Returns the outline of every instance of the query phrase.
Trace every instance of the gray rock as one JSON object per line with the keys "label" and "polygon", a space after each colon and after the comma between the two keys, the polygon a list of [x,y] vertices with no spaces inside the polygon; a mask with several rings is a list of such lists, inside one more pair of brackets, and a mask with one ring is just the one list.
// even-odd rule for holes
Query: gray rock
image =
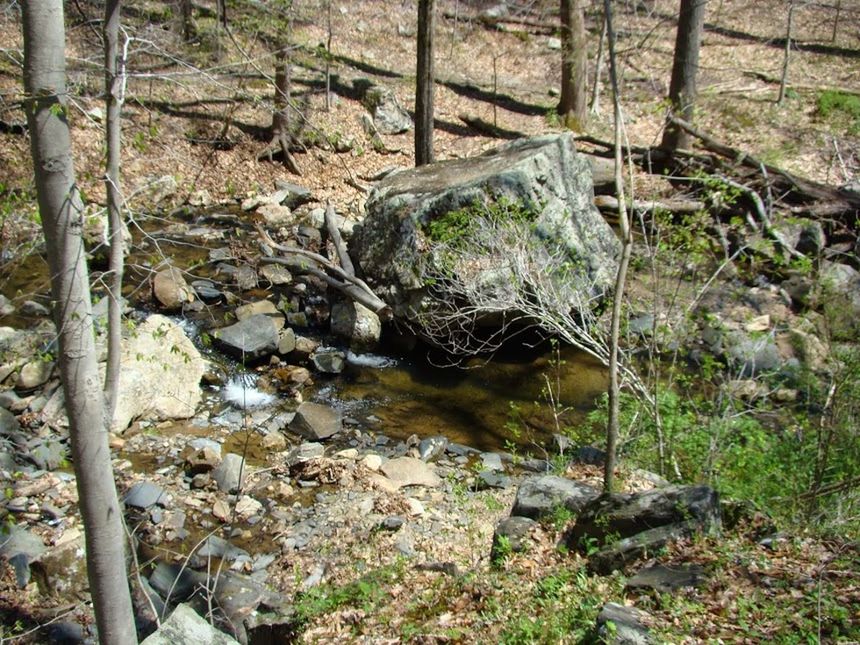
{"label": "gray rock", "polygon": [[286,206],[291,209],[295,209],[314,200],[313,196],[310,190],[300,185],[279,179],[275,181],[276,193],[279,203]]}
{"label": "gray rock", "polygon": [[43,305],[33,300],[25,300],[20,307],[20,312],[25,315],[32,316],[46,317],[51,315],[49,309]]}
{"label": "gray rock", "polygon": [[188,604],[181,604],[176,607],[167,620],[162,623],[158,630],[142,641],[141,645],[200,645],[204,643],[214,645],[238,645],[238,641],[217,630],[198,614]]}
{"label": "gray rock", "polygon": [[408,113],[400,104],[394,93],[391,89],[378,86],[371,86],[365,93],[363,102],[373,117],[373,124],[379,133],[393,135],[408,131],[412,126],[412,120]]}
{"label": "gray rock", "polygon": [[[608,645],[649,645],[655,642],[644,623],[648,615],[640,610],[615,603],[607,603],[603,608],[597,618],[598,634],[602,642]],[[608,623],[612,623],[612,628],[608,627]]]}
{"label": "gray rock", "polygon": [[21,368],[16,386],[17,389],[25,391],[32,390],[46,383],[50,378],[54,370],[55,365],[54,361],[35,360],[27,363]]}
{"label": "gray rock", "polygon": [[400,529],[405,523],[405,519],[401,516],[389,516],[384,519],[381,523],[381,527],[385,530],[392,531],[396,531]]}
{"label": "gray rock", "polygon": [[170,175],[164,175],[160,177],[150,177],[145,180],[145,185],[137,190],[134,191],[135,193],[142,192],[152,204],[158,204],[166,200],[175,195],[178,189],[178,184],[175,178]]}
{"label": "gray rock", "polygon": [[124,498],[124,503],[128,506],[146,510],[164,500],[165,492],[163,488],[153,483],[147,481],[143,481],[133,485]]}
{"label": "gray rock", "polygon": [[624,589],[631,590],[653,590],[659,593],[670,593],[685,588],[697,588],[702,586],[705,581],[704,571],[701,566],[693,564],[682,564],[677,566],[655,565],[644,568],[627,581]]}
{"label": "gray rock", "polygon": [[291,328],[285,327],[279,334],[277,350],[279,354],[285,355],[288,354],[296,349],[296,334]]}
{"label": "gray rock", "polygon": [[15,312],[16,310],[15,306],[11,302],[5,295],[0,294],[0,316],[4,316],[9,315]]}
{"label": "gray rock", "polygon": [[21,527],[4,523],[0,528],[0,558],[6,559],[14,568],[18,586],[23,589],[29,583],[30,577],[29,564],[45,553],[46,549],[40,537]]}
{"label": "gray rock", "polygon": [[41,469],[51,471],[55,470],[67,462],[68,456],[66,445],[54,439],[47,439],[40,442],[34,447],[29,450],[28,455],[32,462]]}
{"label": "gray rock", "polygon": [[31,566],[35,577],[39,584],[40,590],[44,595],[62,598],[72,598],[84,593],[89,590],[89,583],[87,577],[84,537],[75,529],[71,529],[73,535],[64,535],[60,544],[53,547],[40,557]]}
{"label": "gray rock", "polygon": [[512,482],[510,477],[500,473],[484,470],[479,473],[476,482],[476,487],[480,489],[492,488],[503,489],[510,487]]}
{"label": "gray rock", "polygon": [[247,472],[243,458],[239,455],[232,453],[228,453],[224,457],[220,464],[212,471],[212,476],[218,485],[219,489],[227,493],[235,493],[241,486],[240,473],[243,481]]}
{"label": "gray rock", "polygon": [[597,571],[611,570],[654,550],[677,538],[699,532],[710,534],[718,533],[721,527],[719,496],[716,491],[706,486],[670,486],[640,493],[602,495],[583,508],[573,526],[564,537],[569,549],[582,549],[590,544],[605,545],[601,552],[592,557],[590,564]]}
{"label": "gray rock", "polygon": [[306,438],[313,440],[323,440],[343,430],[343,422],[341,412],[328,406],[310,402],[303,402],[296,411],[296,415],[290,424],[290,430]]}
{"label": "gray rock", "polygon": [[213,304],[219,302],[224,299],[224,295],[222,291],[218,289],[212,281],[206,280],[193,280],[191,285],[197,297],[204,302],[208,304]]}
{"label": "gray rock", "polygon": [[520,516],[538,519],[552,515],[557,507],[562,506],[574,513],[578,512],[600,495],[599,491],[588,485],[568,479],[552,475],[527,478],[519,487],[511,514],[513,516]]}
{"label": "gray rock", "polygon": [[246,264],[242,264],[235,269],[232,276],[238,288],[244,291],[255,289],[258,284],[258,278],[254,267]]}
{"label": "gray rock", "polygon": [[757,337],[742,331],[730,331],[725,334],[723,338],[725,353],[730,363],[742,377],[751,377],[766,372],[778,370],[783,364],[776,343],[771,335],[765,335]]}
{"label": "gray rock", "polygon": [[285,462],[289,468],[302,463],[320,457],[324,456],[325,452],[324,446],[320,443],[314,442],[305,442],[290,450],[285,457]]}
{"label": "gray rock", "polygon": [[277,350],[279,338],[277,326],[269,316],[259,314],[252,316],[233,325],[212,332],[212,337],[216,344],[225,352],[241,360],[255,360],[273,353]]}
{"label": "gray rock", "polygon": [[511,516],[500,521],[494,532],[491,553],[491,560],[495,562],[507,555],[508,552],[517,553],[525,551],[530,543],[530,533],[536,522],[530,518],[518,516]]}
{"label": "gray rock", "polygon": [[[27,399],[23,399],[16,393],[12,390],[6,390],[4,391],[0,391],[0,407],[8,411],[19,413],[24,411],[27,406]],[[2,428],[3,424],[0,420],[0,434],[4,434]]]}
{"label": "gray rock", "polygon": [[338,301],[332,306],[330,324],[332,333],[348,340],[353,351],[371,351],[377,347],[380,339],[381,331],[381,323],[379,317],[372,311],[361,304],[350,301]]}
{"label": "gray rock", "polygon": [[432,467],[419,459],[408,457],[400,457],[384,462],[380,468],[381,472],[389,478],[403,486],[413,485],[431,487],[437,487],[441,485],[441,480]]}
{"label": "gray rock", "polygon": [[419,456],[424,461],[432,461],[444,453],[449,444],[448,438],[441,436],[436,436],[422,439],[418,446]]}
{"label": "gray rock", "polygon": [[[430,252],[429,225],[451,212],[503,200],[515,205],[540,205],[540,211],[526,229],[530,246],[528,259],[544,263],[558,301],[558,307],[579,310],[583,302],[596,303],[613,288],[619,242],[593,204],[590,168],[586,159],[576,153],[572,134],[566,133],[516,141],[474,158],[442,162],[398,173],[382,180],[373,190],[366,203],[367,217],[351,239],[350,252],[365,276],[374,282],[376,293],[391,306],[396,317],[405,318],[432,337],[420,313],[448,299],[444,284],[435,283],[439,298],[433,302],[420,267],[437,266]],[[513,301],[515,292],[526,287],[509,271],[511,247],[493,248],[488,243],[485,257],[445,257],[445,269],[474,284],[474,301],[466,304],[486,308],[481,303],[491,302],[498,317],[519,314]]]}
{"label": "gray rock", "polygon": [[292,283],[293,277],[289,270],[285,267],[279,264],[264,264],[259,271],[260,275],[263,279],[268,281],[273,285],[283,285]]}
{"label": "gray rock", "polygon": [[0,409],[0,435],[6,436],[17,433],[21,430],[20,424],[16,416],[4,407]]}
{"label": "gray rock", "polygon": [[202,558],[216,558],[228,560],[250,561],[250,556],[248,552],[231,544],[226,540],[215,535],[210,535],[205,541],[196,554]]}
{"label": "gray rock", "polygon": [[338,374],[342,372],[346,363],[346,358],[344,352],[338,350],[326,348],[326,349],[317,350],[312,356],[311,359],[314,366],[318,371],[329,374]]}
{"label": "gray rock", "polygon": [[495,471],[503,471],[504,467],[501,456],[500,454],[492,452],[481,453],[482,465],[482,470]]}

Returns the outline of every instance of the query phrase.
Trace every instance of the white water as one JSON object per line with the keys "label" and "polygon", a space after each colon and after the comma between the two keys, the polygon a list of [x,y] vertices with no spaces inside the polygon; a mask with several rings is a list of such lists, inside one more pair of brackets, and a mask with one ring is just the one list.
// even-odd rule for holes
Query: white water
{"label": "white water", "polygon": [[362,354],[356,354],[351,351],[347,351],[346,356],[347,361],[352,364],[361,367],[377,368],[378,369],[391,367],[397,364],[397,360],[387,357],[368,353]]}
{"label": "white water", "polygon": [[223,399],[235,407],[242,409],[248,409],[266,406],[275,402],[276,398],[274,395],[264,392],[256,388],[256,378],[253,374],[244,373],[233,376],[222,389],[221,394]]}

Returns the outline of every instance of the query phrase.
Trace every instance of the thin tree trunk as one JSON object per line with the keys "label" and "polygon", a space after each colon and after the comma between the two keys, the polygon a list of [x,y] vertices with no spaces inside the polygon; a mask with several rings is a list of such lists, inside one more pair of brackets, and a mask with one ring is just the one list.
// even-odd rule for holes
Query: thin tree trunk
{"label": "thin tree trunk", "polygon": [[[705,9],[707,0],[680,0],[680,9],[669,94],[672,115],[677,116],[688,122],[693,122],[693,113],[697,90],[697,77],[699,62],[699,54],[704,24]],[[689,148],[690,138],[686,132],[667,121],[660,147],[670,153],[676,150]]]}
{"label": "thin tree trunk", "polygon": [[196,36],[196,30],[193,19],[193,7],[192,0],[180,0],[180,7],[182,26],[182,36],[185,43],[191,42]]}
{"label": "thin tree trunk", "polygon": [[419,0],[418,7],[417,53],[415,127],[415,166],[433,163],[434,159],[433,143],[434,113],[434,61],[433,42],[435,6],[435,0]]}
{"label": "thin tree trunk", "polygon": [[333,30],[332,25],[332,0],[328,0],[327,5],[327,33],[326,50],[325,73],[325,92],[326,90],[325,101],[326,111],[330,111],[331,107],[331,59]]}
{"label": "thin tree trunk", "polygon": [[101,643],[105,645],[124,645],[137,642],[126,570],[124,527],[112,472],[104,414],[103,394],[96,360],[88,276],[82,238],[82,205],[75,181],[68,122],[65,82],[63,3],[59,0],[40,0],[23,3],[25,109],[29,126],[39,208],[46,241],[55,319],[58,331],[59,363],[70,429],[72,454],[81,513],[85,529],[87,572]]}
{"label": "thin tree trunk", "polygon": [[788,79],[790,61],[791,45],[793,26],[793,17],[795,6],[795,2],[791,0],[789,6],[786,30],[786,41],[782,71],[778,96],[776,104],[781,105],[785,98]]}
{"label": "thin tree trunk", "polygon": [[592,96],[589,110],[591,114],[599,114],[600,110],[600,82],[602,74],[604,50],[604,42],[606,38],[606,20],[604,16],[601,34],[599,39],[595,73],[592,89]]}
{"label": "thin tree trunk", "polygon": [[632,247],[631,229],[627,212],[622,172],[623,168],[622,151],[622,120],[615,52],[615,37],[612,25],[611,6],[610,0],[604,0],[604,5],[609,53],[610,75],[613,94],[615,133],[614,147],[615,151],[615,182],[618,199],[618,213],[622,247],[616,280],[613,302],[610,333],[609,378],[609,409],[607,428],[607,444],[604,477],[604,492],[613,492],[615,487],[615,474],[619,428],[620,407],[619,402],[620,390],[618,358],[620,321],[626,278]]}
{"label": "thin tree trunk", "polygon": [[583,0],[561,0],[562,79],[560,100],[558,112],[565,127],[578,131],[583,131],[587,121],[587,63]]}
{"label": "thin tree trunk", "polygon": [[122,71],[124,64],[118,46],[121,0],[107,0],[105,7],[104,34],[105,52],[106,124],[107,158],[106,167],[106,187],[110,252],[109,260],[108,353],[106,374],[104,387],[105,395],[105,420],[109,427],[117,402],[120,378],[121,338],[121,309],[123,269],[123,250],[122,199],[120,186],[121,130],[120,119],[122,95]]}
{"label": "thin tree trunk", "polygon": [[836,42],[841,11],[841,0],[837,0],[835,10],[836,11],[834,19],[831,37],[831,42]]}

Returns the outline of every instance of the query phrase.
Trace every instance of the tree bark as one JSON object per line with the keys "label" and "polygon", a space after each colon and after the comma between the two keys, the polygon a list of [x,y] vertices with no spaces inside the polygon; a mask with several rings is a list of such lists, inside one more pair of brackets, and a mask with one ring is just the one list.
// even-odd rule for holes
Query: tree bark
{"label": "tree bark", "polygon": [[[681,0],[669,95],[671,114],[692,123],[694,106],[697,92],[697,75],[699,63],[699,54],[704,24],[705,9],[707,0]],[[667,120],[660,147],[671,153],[679,149],[689,148],[690,142],[688,134]]]}
{"label": "tree bark", "polygon": [[190,43],[197,35],[193,17],[193,5],[192,0],[180,0],[180,7],[182,26],[182,38],[185,43]]}
{"label": "tree bark", "polygon": [[611,4],[610,0],[604,0],[604,6],[609,54],[610,76],[613,94],[614,116],[615,182],[618,199],[618,216],[622,247],[616,279],[611,318],[609,352],[609,372],[608,413],[604,478],[604,492],[610,493],[615,491],[615,471],[617,459],[617,446],[620,422],[620,386],[618,357],[619,351],[620,319],[627,273],[632,247],[631,229],[627,212],[623,178],[621,111],[615,52],[615,37],[612,24]]}
{"label": "tree bark", "polygon": [[792,0],[789,3],[786,31],[786,41],[784,53],[784,57],[777,104],[781,105],[785,98],[787,86],[789,70],[791,49],[791,44],[793,28],[793,16],[796,3]]}
{"label": "tree bark", "polygon": [[435,0],[419,0],[418,7],[416,88],[415,129],[415,166],[433,163],[434,159],[433,143],[434,111],[434,66],[433,37],[435,17]]}
{"label": "tree bark", "polygon": [[300,170],[290,151],[292,136],[290,129],[290,119],[291,75],[289,51],[288,46],[283,46],[276,53],[276,62],[275,85],[274,110],[272,124],[272,139],[268,147],[259,157],[267,156],[271,159],[273,153],[281,149],[283,162],[287,169],[294,174],[301,175]]}
{"label": "tree bark", "polygon": [[124,645],[137,642],[126,570],[124,527],[111,467],[101,383],[95,353],[89,284],[82,236],[82,205],[75,181],[68,121],[65,82],[63,3],[59,0],[37,0],[23,3],[25,109],[29,127],[38,201],[46,242],[55,319],[58,332],[59,362],[69,422],[73,463],[85,531],[87,570],[101,644]]}
{"label": "tree bark", "polygon": [[109,256],[108,349],[107,367],[104,386],[105,398],[105,420],[109,427],[116,405],[119,389],[121,349],[121,311],[123,267],[123,252],[122,199],[120,186],[121,130],[120,122],[122,95],[122,80],[120,71],[125,67],[119,50],[118,43],[120,20],[121,0],[107,0],[105,7],[104,34],[105,52],[106,126],[107,159],[106,164],[106,188],[110,252]]}
{"label": "tree bark", "polygon": [[560,102],[558,108],[558,112],[565,127],[580,132],[584,130],[587,120],[587,72],[586,37],[583,0],[561,0],[562,77]]}

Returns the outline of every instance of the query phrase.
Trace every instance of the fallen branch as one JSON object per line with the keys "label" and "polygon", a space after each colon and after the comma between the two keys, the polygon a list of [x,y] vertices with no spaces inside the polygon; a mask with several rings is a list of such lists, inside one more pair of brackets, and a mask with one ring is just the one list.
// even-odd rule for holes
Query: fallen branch
{"label": "fallen branch", "polygon": [[[289,255],[296,255],[305,258],[313,262],[301,265],[301,270],[321,279],[351,299],[366,307],[375,313],[383,320],[389,320],[392,316],[391,308],[375,294],[365,282],[344,268],[335,264],[320,254],[297,247],[287,246],[276,243],[266,231],[258,223],[257,230],[263,241],[273,249]],[[274,257],[265,257],[260,260],[265,263],[274,263],[286,265],[294,269],[296,264],[284,258]],[[350,261],[349,268],[353,268]]]}
{"label": "fallen branch", "polygon": [[[636,200],[628,201],[627,206],[632,210],[644,212],[663,211],[674,213],[693,213],[707,209],[705,203],[699,200],[683,199],[678,199],[656,200]],[[616,197],[608,195],[596,195],[594,201],[598,209],[613,212],[617,212],[619,204]]]}

